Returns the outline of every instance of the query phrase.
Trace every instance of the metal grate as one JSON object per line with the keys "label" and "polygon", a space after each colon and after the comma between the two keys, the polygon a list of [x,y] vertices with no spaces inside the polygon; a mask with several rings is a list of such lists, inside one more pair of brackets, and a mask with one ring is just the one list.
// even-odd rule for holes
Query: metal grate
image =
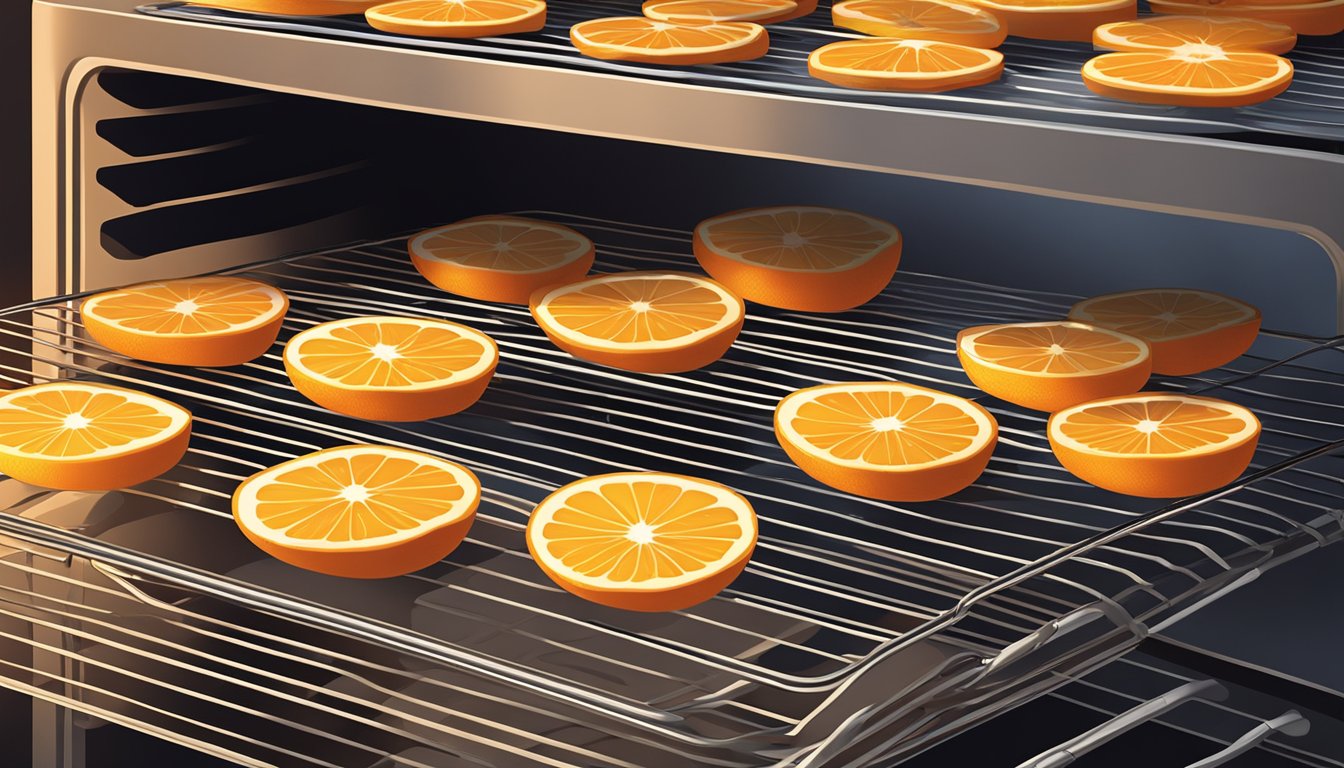
{"label": "metal grate", "polygon": [[[909,506],[860,499],[819,486],[791,465],[773,440],[770,414],[782,394],[822,381],[892,377],[976,397],[954,358],[952,339],[959,328],[978,323],[1059,317],[1073,298],[903,272],[876,301],[846,314],[813,316],[752,306],[742,337],[722,362],[688,375],[648,376],[589,366],[554,349],[523,309],[448,296],[427,284],[408,264],[404,237],[281,260],[238,270],[282,286],[293,302],[279,343],[314,323],[350,315],[411,313],[466,322],[496,338],[503,358],[483,401],[463,414],[422,424],[372,424],[331,414],[303,400],[288,386],[277,348],[254,363],[220,371],[177,368],[130,361],[82,338],[73,301],[55,300],[0,313],[0,338],[33,361],[34,370],[6,367],[0,377],[17,384],[69,375],[135,387],[180,402],[196,416],[192,448],[178,469],[141,487],[108,494],[47,493],[6,480],[0,528],[13,538],[100,564],[126,588],[166,589],[252,616],[237,626],[324,657],[344,641],[363,648],[337,664],[382,654],[427,676],[508,699],[508,711],[527,705],[572,712],[570,721],[731,766],[826,757],[827,746],[916,718],[898,748],[912,748],[938,729],[949,732],[1052,685],[1051,670],[1095,666],[1192,604],[1291,553],[1338,539],[1344,502],[1344,342],[1265,336],[1279,362],[1256,354],[1202,377],[1154,380],[1155,388],[1214,393],[1255,409],[1265,427],[1250,475],[1222,493],[1170,505],[1109,494],[1074,480],[1052,459],[1041,415],[981,397],[1002,425],[1000,446],[981,481],[951,499]],[[400,579],[358,584],[297,571],[260,555],[236,530],[228,510],[233,486],[255,471],[308,451],[354,441],[396,444],[439,453],[473,467],[487,492],[469,541],[443,563]],[[555,588],[530,561],[520,534],[532,506],[557,485],[616,468],[677,471],[723,482],[751,498],[761,518],[761,543],[746,573],[716,600],[674,615],[635,615],[588,604]],[[577,227],[599,243],[599,271],[692,266],[686,231],[529,211]],[[281,629],[255,624],[263,613]]]}
{"label": "metal grate", "polygon": [[582,56],[569,42],[568,29],[576,22],[606,16],[639,14],[639,3],[629,0],[593,0],[589,2],[551,1],[546,29],[533,34],[475,40],[437,40],[402,36],[371,29],[360,16],[290,17],[229,11],[173,2],[152,3],[138,8],[142,13],[178,19],[489,58],[723,88],[865,104],[933,109],[1146,131],[1191,134],[1242,132],[1289,135],[1338,141],[1344,138],[1344,100],[1339,96],[1344,83],[1344,36],[1306,38],[1288,55],[1295,68],[1294,82],[1287,92],[1263,104],[1241,108],[1188,108],[1126,103],[1102,98],[1086,89],[1079,74],[1081,66],[1096,53],[1090,44],[1010,38],[1000,49],[1007,58],[1003,78],[994,84],[942,94],[895,94],[841,88],[809,77],[806,64],[807,54],[824,44],[860,35],[830,27],[828,2],[807,19],[770,26],[772,49],[763,59],[712,66],[672,67],[603,61]]}

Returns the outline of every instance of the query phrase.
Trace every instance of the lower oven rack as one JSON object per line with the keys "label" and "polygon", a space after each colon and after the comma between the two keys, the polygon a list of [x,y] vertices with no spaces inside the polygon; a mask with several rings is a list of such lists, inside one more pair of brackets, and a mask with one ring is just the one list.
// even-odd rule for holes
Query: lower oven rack
{"label": "lower oven rack", "polygon": [[[0,376],[15,384],[73,376],[139,388],[182,403],[197,417],[191,450],[181,466],[157,481],[109,494],[56,493],[0,482],[3,567],[0,640],[33,652],[32,673],[10,662],[3,683],[113,719],[178,723],[184,741],[263,764],[319,764],[331,738],[375,745],[370,765],[405,748],[495,764],[676,765],[689,754],[708,766],[857,764],[910,752],[1112,658],[1182,612],[1248,580],[1275,562],[1340,538],[1344,492],[1344,342],[1266,333],[1251,356],[1203,376],[1154,379],[1154,388],[1217,394],[1254,409],[1265,427],[1248,477],[1220,493],[1167,505],[1105,493],[1070,478],[1048,452],[1042,416],[978,395],[1001,423],[1001,443],[983,479],[952,499],[908,506],[858,499],[818,486],[794,468],[773,441],[769,417],[779,396],[820,381],[891,377],[977,397],[957,365],[951,339],[968,324],[1061,317],[1073,297],[903,272],[874,303],[842,315],[810,316],[752,306],[739,343],[721,363],[687,375],[647,376],[591,367],[554,350],[521,307],[486,304],[437,292],[412,270],[401,236],[236,269],[285,288],[293,303],[279,342],[314,323],[348,315],[412,313],[466,322],[494,336],[502,351],[496,380],[481,402],[466,413],[415,426],[367,423],[324,412],[289,389],[276,349],[255,363],[221,371],[177,368],[127,360],[83,338],[72,296],[0,312],[0,337],[27,362],[3,365]],[[258,553],[237,533],[227,508],[232,489],[245,475],[307,451],[349,442],[382,442],[432,451],[472,466],[486,486],[480,516],[467,543],[443,563],[404,578],[359,584],[296,571]],[[631,615],[587,604],[556,589],[531,563],[520,535],[531,505],[565,481],[613,469],[667,469],[723,482],[751,497],[761,518],[761,544],[746,574],[720,597],[694,609],[661,616]],[[598,243],[598,270],[691,267],[689,232],[532,210],[582,230]],[[163,697],[152,718],[136,702],[115,698],[137,684]],[[211,724],[264,715],[270,726],[232,731]]]}

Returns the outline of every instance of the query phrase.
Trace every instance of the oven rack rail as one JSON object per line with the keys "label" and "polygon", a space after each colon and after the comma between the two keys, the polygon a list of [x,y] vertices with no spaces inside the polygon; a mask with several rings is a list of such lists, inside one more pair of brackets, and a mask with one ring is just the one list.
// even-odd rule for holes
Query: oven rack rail
{"label": "oven rack rail", "polygon": [[604,61],[583,56],[571,44],[567,32],[574,23],[605,16],[640,15],[639,3],[632,0],[550,0],[546,27],[538,33],[472,40],[441,40],[388,33],[368,27],[361,16],[302,17],[261,14],[197,6],[175,0],[139,6],[140,13],[167,18],[453,54],[468,54],[532,64],[722,88],[873,105],[911,107],[1178,134],[1207,134],[1233,131],[1291,135],[1333,141],[1344,140],[1344,102],[1337,93],[1344,84],[1344,36],[1305,38],[1289,56],[1295,67],[1294,83],[1285,94],[1258,106],[1216,109],[1133,104],[1102,98],[1085,88],[1078,71],[1095,52],[1091,44],[1010,38],[1001,48],[1005,55],[1005,70],[1001,81],[977,88],[940,94],[881,93],[830,85],[807,74],[807,54],[826,43],[864,36],[831,26],[830,3],[821,3],[815,13],[803,19],[770,26],[771,51],[759,60],[726,64],[675,67]]}
{"label": "oven rack rail", "polygon": [[[522,310],[444,296],[413,273],[398,237],[261,264],[243,271],[284,286],[294,302],[282,339],[314,322],[350,314],[411,312],[469,322],[496,337],[503,354],[497,381],[477,408],[425,427],[365,424],[321,411],[289,391],[275,352],[251,365],[220,371],[176,369],[127,361],[82,338],[69,301],[54,300],[11,310],[0,316],[0,337],[31,360],[32,371],[9,365],[2,374],[13,383],[75,375],[141,388],[182,402],[198,416],[189,459],[163,479],[108,497],[126,519],[106,533],[78,524],[65,529],[21,516],[0,517],[9,536],[110,566],[136,579],[164,583],[329,629],[560,702],[614,729],[705,751],[706,759],[783,759],[813,749],[840,726],[856,737],[910,715],[912,702],[946,704],[951,729],[990,712],[972,695],[992,689],[1029,697],[1049,686],[1047,671],[1060,663],[1093,667],[1189,605],[1240,583],[1278,559],[1340,536],[1341,340],[1278,339],[1293,352],[1277,361],[1251,356],[1206,377],[1158,381],[1158,387],[1218,393],[1256,409],[1266,426],[1252,475],[1223,493],[1166,507],[1101,492],[1071,479],[1048,455],[1041,416],[984,398],[1002,425],[1003,443],[978,486],[946,502],[901,506],[855,499],[815,485],[788,464],[770,437],[768,417],[778,396],[817,381],[890,376],[975,396],[956,364],[950,340],[961,327],[976,323],[1061,316],[1072,298],[902,272],[883,298],[856,312],[816,318],[753,307],[741,341],[723,362],[694,374],[648,378],[575,362],[552,348]],[[361,597],[331,580],[302,580],[252,550],[235,531],[226,505],[233,486],[247,474],[307,450],[353,441],[389,442],[440,452],[474,467],[488,492],[470,542],[441,565]],[[532,503],[563,482],[614,467],[672,469],[726,482],[752,497],[762,517],[762,545],[747,575],[717,600],[659,622],[567,600],[530,565],[518,535]],[[692,266],[686,231],[531,211],[575,226],[599,243],[598,270]],[[909,695],[888,702],[892,670],[911,677]],[[184,528],[170,541],[151,533],[158,518]],[[61,495],[32,493],[28,504],[61,508]],[[912,654],[923,654],[917,675],[908,668]],[[882,693],[865,687],[876,678],[888,681]],[[186,552],[183,541],[210,543]]]}

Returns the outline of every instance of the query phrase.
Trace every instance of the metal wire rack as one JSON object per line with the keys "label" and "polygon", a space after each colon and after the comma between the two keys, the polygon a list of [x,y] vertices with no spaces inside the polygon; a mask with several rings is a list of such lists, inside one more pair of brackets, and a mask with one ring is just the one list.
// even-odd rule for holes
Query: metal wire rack
{"label": "metal wire rack", "polygon": [[[132,386],[180,402],[196,417],[192,448],[179,468],[143,486],[108,494],[51,493],[2,481],[0,530],[14,551],[4,613],[27,625],[2,636],[55,656],[61,687],[104,717],[177,718],[220,707],[273,724],[215,732],[213,715],[179,725],[197,741],[266,765],[323,754],[309,742],[341,733],[311,723],[342,717],[374,753],[436,748],[490,764],[490,749],[560,764],[658,765],[631,745],[712,765],[847,765],[912,750],[1113,657],[1154,629],[1291,554],[1340,539],[1344,493],[1343,340],[1265,338],[1277,360],[1254,354],[1201,377],[1154,380],[1155,388],[1214,393],[1253,408],[1265,428],[1249,475],[1225,491],[1168,505],[1115,496],[1072,479],[1050,456],[1042,416],[982,397],[960,373],[951,342],[958,329],[975,323],[1061,317],[1072,297],[903,272],[876,301],[844,315],[810,316],[752,306],[743,336],[722,362],[688,375],[648,376],[592,367],[554,349],[523,309],[444,295],[413,272],[400,237],[283,259],[238,270],[283,287],[293,302],[276,349],[250,365],[218,370],[175,368],[127,360],[85,339],[70,297],[0,312],[0,338],[30,363],[0,367],[0,377],[15,384],[71,376]],[[411,576],[365,584],[301,573],[257,553],[235,529],[227,508],[234,485],[255,471],[311,450],[355,441],[402,445],[445,455],[474,468],[487,492],[468,542],[444,562]],[[533,504],[565,481],[613,469],[673,470],[726,483],[751,498],[761,518],[760,547],[743,577],[710,603],[672,615],[632,615],[585,603],[558,590],[530,562],[520,534]],[[858,499],[820,486],[793,468],[773,440],[769,418],[779,396],[814,382],[891,377],[980,398],[1001,423],[1001,441],[988,470],[975,487],[942,502],[902,505]],[[292,392],[279,361],[280,343],[313,323],[350,315],[401,313],[461,320],[494,336],[503,354],[495,382],[479,404],[457,416],[411,425],[367,423],[325,412]],[[599,244],[598,271],[692,266],[686,231],[535,211],[584,231]],[[162,706],[116,698],[131,657],[150,668],[138,680],[164,682]],[[173,674],[231,689],[203,702],[203,685],[174,681]],[[277,729],[307,745],[276,756]],[[554,744],[518,735],[555,733]]]}
{"label": "metal wire rack", "polygon": [[709,66],[671,67],[603,61],[582,56],[569,42],[568,28],[577,22],[598,17],[639,14],[639,3],[632,0],[594,0],[590,2],[551,1],[545,30],[532,34],[474,40],[432,40],[376,31],[357,16],[323,17],[291,17],[229,11],[175,2],[152,3],[137,8],[143,13],[169,18],[347,40],[364,43],[506,59],[529,64],[570,68],[738,90],[777,93],[807,98],[943,110],[1172,133],[1244,132],[1291,135],[1331,140],[1344,139],[1344,103],[1339,94],[1343,86],[1344,36],[1305,38],[1289,56],[1295,68],[1294,82],[1286,93],[1261,105],[1233,109],[1189,108],[1124,103],[1102,98],[1087,90],[1078,74],[1082,65],[1096,53],[1090,44],[1010,38],[1001,48],[1007,60],[1001,81],[976,88],[941,94],[895,94],[840,88],[809,77],[806,62],[809,53],[824,44],[859,36],[830,26],[829,2],[806,19],[770,26],[771,51],[756,61]]}

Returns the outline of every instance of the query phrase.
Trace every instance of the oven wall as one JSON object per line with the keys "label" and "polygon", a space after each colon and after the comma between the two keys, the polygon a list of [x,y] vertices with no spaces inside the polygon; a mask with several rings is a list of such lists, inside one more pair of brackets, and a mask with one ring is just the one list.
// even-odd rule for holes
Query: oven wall
{"label": "oven wall", "polygon": [[798,202],[843,206],[887,218],[903,229],[907,240],[903,268],[994,284],[1085,294],[1156,285],[1194,286],[1238,295],[1262,307],[1267,327],[1320,335],[1334,334],[1338,309],[1334,268],[1311,240],[1293,233],[915,178],[386,111],[159,76],[106,71],[87,92],[81,105],[80,230],[68,289],[90,289],[155,277],[188,274],[359,238],[379,237],[468,215],[511,210],[548,209],[686,229],[705,216],[745,206]]}

